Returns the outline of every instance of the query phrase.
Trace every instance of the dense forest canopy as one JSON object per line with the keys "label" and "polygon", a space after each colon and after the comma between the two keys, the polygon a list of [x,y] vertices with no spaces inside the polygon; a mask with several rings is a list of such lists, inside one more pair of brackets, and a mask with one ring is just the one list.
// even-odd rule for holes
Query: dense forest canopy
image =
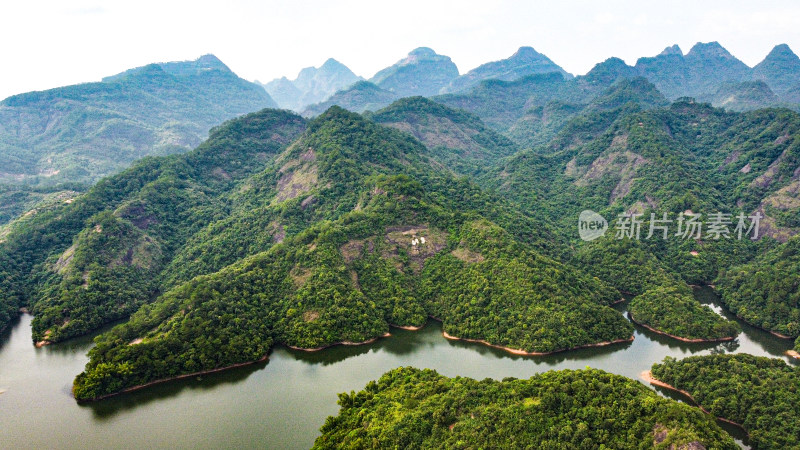
{"label": "dense forest canopy", "polygon": [[760,357],[744,354],[694,356],[679,360],[669,358],[652,368],[653,377],[688,393],[704,408],[714,415],[738,423],[747,431],[754,449],[795,448],[800,444],[800,394],[800,372],[797,367],[788,366],[783,360]]}
{"label": "dense forest canopy", "polygon": [[[426,148],[409,136],[335,107],[309,124],[306,133],[277,157],[273,166],[242,181],[232,195],[230,218],[248,219],[255,210],[274,224],[263,228],[239,226],[229,239],[266,240],[280,244],[258,250],[219,271],[213,262],[203,267],[167,264],[163,294],[153,304],[138,311],[128,323],[99,338],[86,371],[76,379],[76,397],[92,398],[158,379],[249,361],[263,357],[274,341],[305,348],[372,339],[387,333],[389,324],[419,327],[429,315],[441,319],[448,334],[530,352],[551,352],[597,343],[631,339],[632,326],[617,312],[607,306],[620,297],[610,286],[540,253],[542,237],[523,232],[536,224],[506,211],[506,204],[454,179],[447,170],[432,170]],[[517,236],[503,229],[503,223],[516,226]],[[195,253],[192,247],[183,247],[177,255]],[[485,220],[484,213],[491,213],[499,223]],[[189,239],[186,246],[209,244]],[[158,357],[169,364],[151,364]],[[226,239],[227,230],[215,239]]]}
{"label": "dense forest canopy", "polygon": [[328,418],[313,448],[364,448],[400,446],[406,448],[440,448],[463,447],[490,448],[518,447],[553,448],[739,448],[707,415],[692,407],[660,397],[636,381],[592,369],[577,371],[550,371],[527,379],[475,380],[468,378],[447,378],[431,370],[400,368],[384,374],[379,380],[370,382],[362,391],[340,394],[339,401],[341,408],[338,415]]}
{"label": "dense forest canopy", "polygon": [[[97,83],[12,97],[0,104],[0,115],[14,109],[64,107],[66,134],[38,136],[39,144],[74,143],[88,135],[127,143],[118,165],[82,164],[83,153],[63,152],[64,171],[42,185],[0,186],[0,329],[7,327],[23,307],[33,313],[32,337],[39,346],[90,333],[113,321],[128,320],[97,337],[84,372],[76,377],[72,391],[78,400],[96,399],[155,381],[257,361],[278,344],[307,349],[371,341],[387,334],[390,326],[419,327],[431,317],[441,321],[444,334],[529,355],[632,340],[633,321],[674,338],[692,342],[735,339],[741,328],[694,299],[691,285],[714,284],[727,308],[748,323],[800,342],[800,115],[779,103],[794,91],[777,89],[775,79],[795,83],[780,71],[791,57],[781,48],[752,71],[713,43],[697,46],[686,56],[674,48],[631,67],[613,57],[583,76],[571,77],[544,56],[524,47],[510,59],[484,65],[460,78],[450,59],[422,47],[369,82],[358,81],[298,114],[269,108],[220,124],[192,151],[210,125],[251,109],[253,89],[214,58],[141,67]],[[341,414],[327,421],[316,446],[498,446],[523,440],[530,445],[589,447],[733,447],[733,442],[701,411],[661,398],[636,382],[595,370],[551,372],[527,380],[481,381],[443,377],[431,371],[398,368],[359,392],[340,396]],[[742,424],[757,448],[797,446],[797,371],[780,361],[741,355],[710,355],[654,365],[653,376],[690,393],[711,413]],[[131,98],[146,90],[166,103],[133,107],[120,99],[117,112],[74,113],[96,97]],[[43,176],[19,158],[43,156],[8,138],[12,164],[37,181]],[[580,234],[578,219],[584,212],[607,221],[605,236],[590,240]],[[307,72],[306,94],[336,81]],[[673,60],[688,76],[686,85],[675,85],[666,64]],[[630,321],[610,306],[627,296]],[[147,152],[127,169],[88,186],[97,176],[118,171]],[[621,226],[626,220],[641,219],[638,231]],[[194,82],[231,89],[193,90]],[[703,232],[681,232],[689,219]],[[102,122],[103,133],[89,134],[88,125]],[[130,118],[146,110],[153,122]],[[727,102],[725,110],[702,101]],[[175,123],[174,112],[193,124]],[[257,102],[272,103],[258,90]]]}

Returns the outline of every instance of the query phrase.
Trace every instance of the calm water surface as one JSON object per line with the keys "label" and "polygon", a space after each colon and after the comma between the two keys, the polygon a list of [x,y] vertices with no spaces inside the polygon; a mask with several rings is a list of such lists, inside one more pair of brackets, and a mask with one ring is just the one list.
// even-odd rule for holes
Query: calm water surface
{"label": "calm water surface", "polygon": [[[201,377],[167,383],[88,405],[78,405],[70,395],[71,382],[87,362],[86,352],[93,346],[89,337],[37,349],[31,343],[30,316],[26,315],[0,337],[0,392],[0,437],[0,448],[146,448],[226,447],[307,448],[312,445],[325,418],[338,412],[336,393],[361,389],[367,382],[396,367],[407,366],[437,369],[442,375],[501,379],[505,377],[527,378],[539,372],[556,369],[580,369],[589,366],[637,379],[640,373],[668,355],[679,358],[695,354],[745,352],[757,355],[779,357],[796,364],[782,353],[792,347],[792,341],[781,339],[742,323],[743,332],[736,341],[716,344],[684,344],[637,327],[634,342],[599,348],[582,349],[544,357],[521,357],[478,344],[445,340],[441,334],[441,324],[431,321],[420,331],[392,330],[392,336],[369,345],[354,347],[340,346],[314,353],[295,351],[282,347],[275,348],[267,362]],[[703,288],[696,291],[696,296],[721,314],[731,316],[717,304],[712,290]],[[733,426],[725,426],[741,443],[745,434]],[[677,398],[671,392],[658,390],[661,394]],[[616,308],[625,314],[623,303]]]}

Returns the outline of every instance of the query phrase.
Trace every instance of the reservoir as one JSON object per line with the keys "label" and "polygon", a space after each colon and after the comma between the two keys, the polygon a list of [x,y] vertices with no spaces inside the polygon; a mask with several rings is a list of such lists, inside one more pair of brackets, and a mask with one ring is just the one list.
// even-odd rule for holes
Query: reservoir
{"label": "reservoir", "polygon": [[[480,344],[448,340],[442,337],[441,323],[431,320],[421,331],[391,330],[392,336],[367,345],[353,347],[339,346],[312,353],[276,347],[265,362],[213,374],[165,383],[86,405],[78,405],[69,392],[75,376],[83,370],[92,341],[90,336],[36,349],[31,343],[30,315],[24,315],[0,337],[0,448],[169,448],[204,447],[310,448],[327,416],[338,413],[337,393],[358,390],[390,369],[403,366],[435,369],[443,375],[501,379],[505,377],[526,378],[547,370],[595,368],[637,379],[640,373],[668,356],[679,358],[698,354],[743,352],[761,356],[779,357],[796,364],[783,353],[792,347],[794,341],[777,337],[738,321],[744,331],[733,342],[688,344],[636,327],[634,342],[582,349],[545,356],[518,356]],[[733,318],[719,304],[711,288],[697,288],[694,296],[721,314]],[[729,424],[723,427],[745,444],[744,433]],[[614,307],[625,315],[625,302]],[[665,390],[659,393],[679,399]]]}

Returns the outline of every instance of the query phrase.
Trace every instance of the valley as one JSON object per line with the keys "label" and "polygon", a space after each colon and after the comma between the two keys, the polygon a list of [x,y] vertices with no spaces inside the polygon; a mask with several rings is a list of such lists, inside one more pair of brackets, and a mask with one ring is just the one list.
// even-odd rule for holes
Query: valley
{"label": "valley", "polygon": [[[509,57],[462,71],[450,57],[420,46],[367,79],[334,59],[266,83],[244,81],[215,56],[138,66],[95,82],[15,95],[0,102],[0,413],[12,447],[147,446],[325,448],[519,446],[702,448],[790,448],[800,444],[797,394],[800,344],[800,111],[800,59],[783,43],[751,68],[716,42],[699,42],[686,54],[676,45],[632,65],[612,57],[575,76],[532,47],[521,47]],[[592,236],[581,226],[590,216]]]}

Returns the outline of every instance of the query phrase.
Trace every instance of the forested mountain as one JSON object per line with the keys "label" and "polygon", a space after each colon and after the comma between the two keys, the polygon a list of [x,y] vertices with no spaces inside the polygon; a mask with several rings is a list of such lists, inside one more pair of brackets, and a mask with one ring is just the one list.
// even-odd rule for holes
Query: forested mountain
{"label": "forested mountain", "polygon": [[382,89],[374,84],[366,81],[360,81],[347,88],[337,92],[325,101],[307,107],[301,114],[305,117],[313,117],[321,114],[332,106],[338,106],[347,110],[360,113],[369,110],[374,111],[387,106],[400,97],[389,91]]}
{"label": "forested mountain", "polygon": [[[770,247],[798,232],[796,220],[800,213],[796,190],[800,165],[798,139],[799,114],[779,109],[734,113],[690,101],[680,101],[667,108],[644,110],[632,103],[578,114],[545,146],[518,153],[478,179],[480,183],[519,203],[522,209],[566,232],[566,237],[576,241],[575,264],[625,292],[643,296],[630,304],[631,317],[656,329],[686,339],[727,337],[737,333],[733,327],[691,301],[685,283],[712,283],[724,269],[744,263]],[[677,237],[645,239],[651,212],[660,219],[665,212],[675,234],[678,215],[689,211],[705,214],[702,220],[707,223],[710,213],[721,212],[731,215],[730,233],[735,231],[737,214],[763,216],[759,226],[761,239],[689,239]],[[583,209],[597,211],[611,224],[607,238],[586,243],[577,240],[575,220]],[[615,237],[614,220],[622,213],[641,213],[644,222],[640,240],[623,246]],[[751,288],[744,303],[760,307],[740,316],[754,325],[765,326],[752,317],[776,316],[793,317],[779,313],[776,300],[756,300]],[[744,267],[742,279],[747,281],[754,267]],[[755,282],[767,289],[775,289],[775,283]],[[773,256],[771,265],[782,257]],[[776,272],[771,280],[782,277]],[[685,308],[696,311],[687,315]]]}
{"label": "forested mountain", "polygon": [[[797,57],[782,45],[752,70],[715,43],[696,45],[686,56],[675,46],[632,67],[615,57],[598,64],[587,75],[572,77],[534,49],[523,48],[510,59],[484,65],[461,77],[451,60],[424,47],[365,82],[334,60],[269,84],[281,102],[304,113],[267,108],[222,122],[223,118],[275,103],[259,86],[241,80],[214,57],[145,66],[94,83],[11,97],[0,105],[0,136],[33,135],[30,146],[8,147],[10,167],[61,167],[49,175],[37,169],[0,188],[0,330],[26,308],[33,314],[33,343],[44,346],[88,333],[118,319],[126,322],[97,337],[85,370],[75,380],[72,391],[78,400],[93,400],[156,381],[259,361],[277,345],[306,349],[367,342],[384,336],[394,326],[417,329],[431,317],[441,322],[446,337],[473,341],[529,356],[631,341],[634,322],[679,341],[700,342],[736,339],[741,327],[695,300],[691,285],[714,284],[727,308],[749,324],[800,341],[800,115],[789,108],[760,106],[786,104],[792,98]],[[594,370],[546,373],[527,380],[477,381],[408,368],[390,372],[361,392],[341,395],[341,414],[327,421],[316,446],[453,444],[493,447],[520,439],[531,445],[688,448],[733,446],[731,439],[699,411],[659,397],[636,382]],[[796,445],[794,400],[797,370],[745,355],[668,360],[652,369],[655,377],[690,392],[714,414],[742,423],[758,448]],[[606,222],[604,235],[586,238],[579,229],[583,213]],[[627,298],[627,317],[610,306]],[[83,184],[113,171],[90,188]],[[695,219],[702,233],[685,229]]]}
{"label": "forested mountain", "polygon": [[[185,155],[145,160],[125,172],[103,181],[88,193],[9,233],[0,253],[4,261],[3,298],[13,306],[28,305],[36,315],[33,339],[51,342],[88,331],[156,299],[154,304],[141,308],[128,323],[102,338],[84,375],[76,381],[77,398],[91,398],[152,380],[259,359],[277,341],[300,347],[317,347],[344,341],[361,341],[381,336],[390,324],[418,326],[430,315],[441,319],[448,334],[531,352],[550,352],[596,343],[630,339],[632,327],[608,305],[619,297],[612,288],[544,255],[555,243],[545,227],[509,208],[506,203],[485,194],[467,181],[454,178],[433,151],[412,137],[335,107],[308,124],[289,113],[266,110],[221,126],[204,145]],[[478,119],[443,110],[461,123],[480,128]],[[220,314],[232,314],[242,320],[219,321]],[[233,346],[224,351],[209,341]],[[429,104],[412,108],[424,113]],[[399,104],[397,112],[412,110]]]}
{"label": "forested mountain", "polygon": [[694,356],[679,360],[669,358],[651,369],[654,378],[675,388],[688,392],[700,406],[714,415],[741,425],[748,433],[753,449],[797,448],[800,444],[800,396],[797,391],[800,386],[800,369],[787,365],[782,359],[772,359],[744,354]]}
{"label": "forested mountain", "polygon": [[800,58],[785,44],[781,44],[774,47],[772,51],[766,56],[764,60],[754,67],[752,75],[754,79],[764,81],[783,101],[793,103],[800,103]]}
{"label": "forested mountain", "polygon": [[776,46],[763,61],[751,69],[732,55],[717,42],[697,43],[685,56],[677,45],[667,48],[657,56],[640,58],[633,69],[634,74],[649,79],[670,101],[687,96],[711,103],[715,106],[738,111],[750,110],[772,106],[787,106],[797,109],[800,98],[800,60],[786,44]]}
{"label": "forested mountain", "polygon": [[[305,123],[301,118],[287,113],[267,110],[212,130],[210,139],[195,151],[182,155],[144,159],[123,173],[103,180],[85,194],[68,203],[60,202],[55,206],[25,219],[9,230],[0,245],[0,292],[0,302],[15,307],[27,305],[37,317],[33,326],[35,339],[54,341],[85,333],[109,321],[126,316],[151,299],[157,290],[155,280],[186,239],[228,208],[218,198],[233,187],[237,181],[263,168],[304,129]],[[220,258],[220,252],[206,256]]]}
{"label": "forested mountain", "polygon": [[513,81],[530,75],[554,72],[559,73],[567,80],[573,76],[553,62],[546,56],[538,52],[531,47],[520,47],[512,56],[503,60],[486,63],[453,80],[441,90],[441,93],[453,93],[466,90],[482,81],[490,79],[508,81]]}
{"label": "forested mountain", "polygon": [[717,42],[697,43],[685,56],[677,45],[667,48],[660,54],[654,57],[639,58],[635,66],[636,70],[654,84],[668,98],[673,100],[682,97],[693,97],[717,91],[717,86],[727,82],[739,82],[747,80],[749,76],[750,68],[732,55]]}
{"label": "forested mountain", "polygon": [[333,58],[329,58],[320,68],[310,67],[302,69],[294,80],[289,80],[285,77],[273,80],[263,85],[266,90],[281,108],[289,109],[300,112],[309,105],[322,102],[338,91],[354,84],[363,79],[356,75],[348,68]]}
{"label": "forested mountain", "polygon": [[446,168],[457,174],[468,175],[487,170],[500,159],[514,154],[519,149],[512,141],[487,127],[478,117],[464,111],[451,108],[422,97],[413,97],[400,100],[369,117],[374,121],[409,133],[426,145],[431,155]]}
{"label": "forested mountain", "polygon": [[556,73],[533,75],[509,82],[492,80],[483,82],[472,89],[461,93],[436,96],[433,100],[452,107],[466,110],[477,115],[489,125],[513,138],[520,144],[529,145],[546,142],[572,118],[585,109],[592,111],[611,109],[632,102],[646,109],[667,105],[667,101],[655,87],[642,78],[633,76],[621,60],[613,58],[597,65],[584,76],[567,79]]}
{"label": "forested mountain", "polygon": [[[748,322],[760,327],[783,335],[800,338],[800,236],[795,236],[787,242],[759,256],[749,263],[725,270],[721,274],[717,283],[722,300],[730,310]],[[800,217],[795,213],[794,218]]]}
{"label": "forested mountain", "polygon": [[407,57],[399,61],[395,64],[376,73],[369,81],[381,88],[394,94],[398,97],[421,96],[429,96],[437,94],[443,87],[447,85],[459,75],[458,69],[449,57],[437,54],[431,48],[421,47],[410,52]]}
{"label": "forested mountain", "polygon": [[[380,72],[372,80],[381,90],[363,85],[342,90],[323,103],[308,107],[303,114],[308,117],[320,114],[333,104],[357,112],[378,109],[401,97],[417,95],[431,97],[438,102],[475,113],[489,125],[513,138],[523,145],[541,144],[552,138],[555,131],[603,91],[621,79],[634,80],[641,77],[651,82],[670,102],[686,96],[733,111],[746,111],[769,107],[800,108],[800,69],[800,59],[784,44],[778,46],[758,65],[751,69],[732,55],[717,42],[695,44],[686,56],[677,45],[670,46],[657,56],[640,58],[635,66],[629,66],[619,58],[611,58],[596,65],[589,73],[574,78],[545,56],[528,47],[523,47],[508,59],[485,64],[455,79],[437,93],[434,88],[456,70],[448,58],[437,55],[430,49],[416,49],[436,62],[428,62],[428,74],[421,66],[408,62],[425,57],[412,57]],[[552,122],[553,126],[543,124],[541,139],[518,141],[514,123],[519,120],[522,127],[528,126],[525,122]],[[652,106],[663,106],[665,101],[653,98]],[[406,87],[396,88],[391,83],[400,83]],[[381,81],[388,76],[390,81]]]}
{"label": "forested mountain", "polygon": [[340,413],[326,420],[314,449],[380,447],[427,448],[457,448],[467,446],[478,448],[696,448],[737,449],[736,443],[711,420],[697,409],[659,396],[639,383],[622,377],[591,369],[576,371],[550,371],[527,379],[475,380],[468,378],[447,378],[431,370],[400,368],[386,373],[378,381],[372,381],[360,392],[343,393],[339,395]]}
{"label": "forested mountain", "polygon": [[715,106],[735,111],[747,111],[779,104],[779,98],[769,87],[764,81],[744,81],[742,82],[727,82],[720,84],[716,91],[704,93],[697,96],[697,100],[709,103]]}
{"label": "forested mountain", "polygon": [[211,127],[235,116],[277,105],[261,87],[239,78],[214,56],[206,55],[195,61],[155,64],[131,70],[95,83],[89,83],[12,96],[0,102],[0,157],[4,161],[0,173],[0,183],[51,185],[67,182],[91,183],[106,175],[117,172],[144,156],[184,152],[198,145],[206,136]]}
{"label": "forested mountain", "polygon": [[[615,70],[614,61],[609,60],[596,66],[582,81],[593,86],[594,90],[609,86],[586,103],[567,103],[559,99],[548,100],[544,105],[540,100],[537,105],[528,109],[505,133],[521,146],[529,148],[548,143],[555,138],[564,127],[571,123],[571,133],[585,133],[590,130],[582,130],[578,128],[587,125],[579,120],[571,120],[576,117],[605,116],[607,120],[615,116],[618,109],[624,107],[628,109],[651,109],[665,106],[669,103],[655,87],[643,77],[627,78]],[[598,124],[603,125],[602,119]]]}

